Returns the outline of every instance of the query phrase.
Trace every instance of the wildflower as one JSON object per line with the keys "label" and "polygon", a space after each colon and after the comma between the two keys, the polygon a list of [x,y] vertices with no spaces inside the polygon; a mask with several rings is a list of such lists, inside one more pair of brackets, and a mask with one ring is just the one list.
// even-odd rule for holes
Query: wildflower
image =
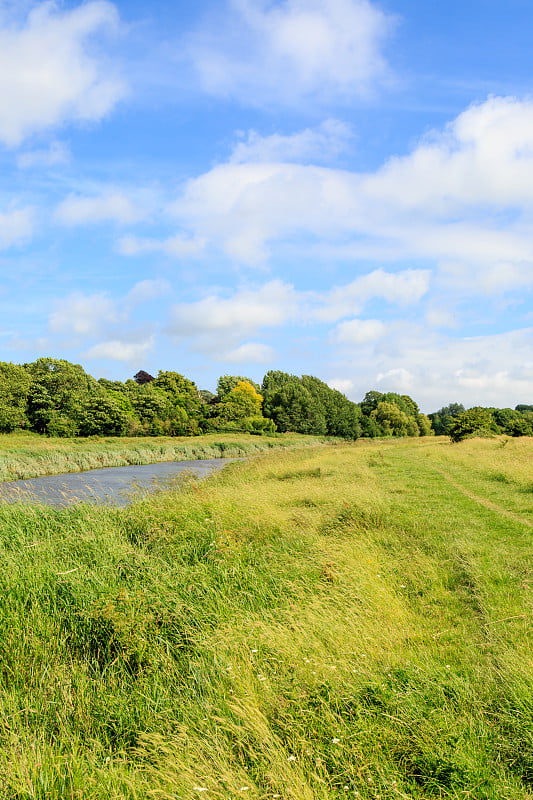
{"label": "wildflower", "polygon": [[304,660],[305,663],[310,663],[310,659],[306,658]]}
{"label": "wildflower", "polygon": [[340,743],[340,739],[338,738],[333,738],[332,741],[333,744],[337,744]]}
{"label": "wildflower", "polygon": [[248,791],[249,789],[249,787],[247,786],[243,786],[245,787],[240,787],[239,791],[243,792],[244,791]]}
{"label": "wildflower", "polygon": [[195,786],[194,788],[193,786],[193,791],[202,792],[208,791],[208,788],[206,787],[201,787]]}
{"label": "wildflower", "polygon": [[258,649],[252,649],[251,652],[253,653],[257,653],[258,651]]}
{"label": "wildflower", "polygon": [[291,762],[296,761],[296,756],[292,755],[291,754],[288,758],[288,761]]}

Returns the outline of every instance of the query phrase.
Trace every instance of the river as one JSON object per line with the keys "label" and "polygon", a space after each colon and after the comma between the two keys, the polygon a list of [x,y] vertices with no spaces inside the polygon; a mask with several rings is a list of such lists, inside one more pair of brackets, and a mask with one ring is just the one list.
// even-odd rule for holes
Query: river
{"label": "river", "polygon": [[136,465],[98,469],[87,472],[70,473],[9,482],[0,482],[0,503],[10,503],[21,502],[43,504],[56,507],[63,507],[82,502],[94,504],[117,506],[125,506],[142,497],[154,492],[178,487],[185,477],[204,478],[237,459],[225,458],[175,462],[167,462],[144,465]]}

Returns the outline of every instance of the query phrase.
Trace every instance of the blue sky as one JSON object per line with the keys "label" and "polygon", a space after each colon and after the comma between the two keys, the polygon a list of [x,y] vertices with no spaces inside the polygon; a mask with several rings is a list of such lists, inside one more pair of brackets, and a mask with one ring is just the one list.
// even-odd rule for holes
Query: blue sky
{"label": "blue sky", "polygon": [[356,401],[369,389],[409,393],[428,412],[450,402],[504,406],[533,401],[533,110],[530,35],[533,12],[527,0],[422,3],[411,0],[205,0],[201,2],[40,2],[0,0],[0,360],[22,363],[46,354],[80,363],[94,376],[126,379],[139,370],[175,369],[211,390],[222,373],[245,374],[258,380],[270,368],[321,377]]}

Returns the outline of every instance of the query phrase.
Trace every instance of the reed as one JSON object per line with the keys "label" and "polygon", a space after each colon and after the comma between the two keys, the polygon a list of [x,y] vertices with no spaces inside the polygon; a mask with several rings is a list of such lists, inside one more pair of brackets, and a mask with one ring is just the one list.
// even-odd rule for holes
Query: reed
{"label": "reed", "polygon": [[289,800],[433,798],[526,800],[533,792],[533,678],[531,622],[533,568],[531,542],[533,440],[471,440],[453,446],[442,440],[366,442],[274,452],[231,464],[218,475],[119,510],[81,506],[61,510],[20,505],[0,507],[0,797],[9,800],[103,799],[282,798]]}

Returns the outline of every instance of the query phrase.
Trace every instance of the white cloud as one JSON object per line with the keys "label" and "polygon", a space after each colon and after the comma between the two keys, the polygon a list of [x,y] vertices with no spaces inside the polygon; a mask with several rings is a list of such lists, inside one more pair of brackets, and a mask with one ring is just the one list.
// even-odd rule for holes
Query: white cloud
{"label": "white cloud", "polygon": [[91,54],[90,40],[93,35],[115,30],[119,21],[115,6],[105,0],[93,0],[70,10],[59,11],[55,2],[39,2],[21,24],[6,8],[0,8],[0,141],[9,146],[16,146],[34,133],[70,122],[82,120],[100,120],[124,94],[124,85],[112,73],[102,57]]}
{"label": "white cloud", "polygon": [[258,290],[244,289],[237,292],[230,298],[224,298],[214,295],[193,303],[184,303],[176,305],[172,308],[171,320],[166,331],[175,337],[186,338],[201,335],[217,337],[215,342],[224,339],[233,340],[265,327],[277,327],[283,324],[295,309],[295,299],[292,287],[277,280],[266,284]]}
{"label": "white cloud", "polygon": [[26,208],[16,209],[4,212],[0,212],[0,248],[7,248],[20,243],[29,238],[33,232],[34,226],[34,210],[27,206]]}
{"label": "white cloud", "polygon": [[338,342],[345,344],[356,344],[372,342],[384,337],[387,333],[387,326],[379,320],[373,319],[367,320],[353,319],[339,324],[335,332],[335,337]]}
{"label": "white cloud", "polygon": [[430,270],[409,269],[394,273],[378,269],[360,276],[348,285],[336,287],[321,297],[319,306],[315,313],[317,318],[326,321],[335,321],[345,316],[349,316],[359,312],[369,300],[377,298],[403,306],[416,303],[428,292],[430,283]]}
{"label": "white cloud", "polygon": [[143,216],[143,212],[124,194],[120,192],[110,192],[98,196],[88,197],[71,195],[58,205],[55,215],[57,220],[66,225],[71,226],[109,221],[125,224],[136,222]]}
{"label": "white cloud", "polygon": [[273,361],[275,355],[274,351],[270,346],[257,342],[246,342],[241,345],[226,353],[221,355],[219,360],[223,360],[232,363],[242,363],[265,364]]}
{"label": "white cloud", "polygon": [[120,239],[117,244],[117,249],[120,254],[128,256],[134,256],[158,252],[178,258],[182,258],[193,257],[199,254],[205,245],[205,239],[200,239],[175,235],[162,240],[158,240],[153,238],[145,238],[130,235]]}
{"label": "white cloud", "polygon": [[49,148],[22,152],[17,155],[17,166],[22,169],[37,167],[47,167],[64,164],[70,161],[71,155],[69,147],[64,142],[55,141],[50,144]]}
{"label": "white cloud", "polygon": [[354,387],[354,383],[351,379],[341,378],[333,378],[327,381],[330,388],[334,389],[344,394],[346,394],[353,391]]}
{"label": "white cloud", "polygon": [[[302,252],[335,259],[430,260],[442,288],[474,293],[493,293],[533,284],[533,151],[533,101],[510,98],[491,98],[466,110],[443,131],[425,139],[408,155],[392,159],[375,172],[366,174],[309,165],[283,163],[279,161],[223,164],[185,184],[180,198],[168,209],[193,238],[204,239],[241,263],[258,264],[268,259],[273,242],[289,242]],[[263,144],[268,152],[269,140],[251,140],[248,145],[260,155]],[[246,157],[246,141],[241,157]]]}
{"label": "white cloud", "polygon": [[86,295],[79,291],[75,291],[68,296],[55,302],[56,310],[50,315],[49,322],[50,330],[55,333],[63,333],[81,335],[91,335],[97,333],[103,328],[119,319],[115,303],[104,293]]}
{"label": "white cloud", "polygon": [[342,370],[347,379],[353,381],[354,389],[349,394],[358,401],[369,388],[410,394],[426,412],[431,412],[451,402],[461,402],[467,407],[475,405],[505,407],[528,401],[533,395],[533,327],[491,335],[474,337],[453,337],[429,331],[420,325],[412,326],[396,323],[394,327],[394,336],[361,346],[353,356],[335,362],[336,375]]}
{"label": "white cloud", "polygon": [[85,354],[86,358],[97,359],[107,359],[116,361],[131,362],[136,362],[141,361],[154,346],[155,338],[153,335],[144,341],[127,341],[116,339],[102,342],[91,347]]}
{"label": "white cloud", "polygon": [[277,162],[306,162],[311,160],[326,161],[334,158],[347,149],[353,138],[353,132],[349,125],[338,120],[328,119],[316,128],[311,128],[289,135],[274,134],[263,137],[253,130],[248,132],[246,139],[237,143],[230,158],[230,163]]}
{"label": "white cloud", "polygon": [[306,98],[331,100],[340,97],[346,99],[367,93],[387,76],[387,66],[382,53],[383,43],[391,27],[392,19],[367,0],[288,0],[270,5],[261,0],[230,0],[224,18],[215,20],[212,25],[189,39],[189,52],[204,88],[213,94],[233,97],[253,105],[294,103]]}
{"label": "white cloud", "polygon": [[127,294],[124,300],[126,307],[130,308],[151,300],[168,296],[171,291],[171,285],[166,279],[146,279],[135,284]]}

